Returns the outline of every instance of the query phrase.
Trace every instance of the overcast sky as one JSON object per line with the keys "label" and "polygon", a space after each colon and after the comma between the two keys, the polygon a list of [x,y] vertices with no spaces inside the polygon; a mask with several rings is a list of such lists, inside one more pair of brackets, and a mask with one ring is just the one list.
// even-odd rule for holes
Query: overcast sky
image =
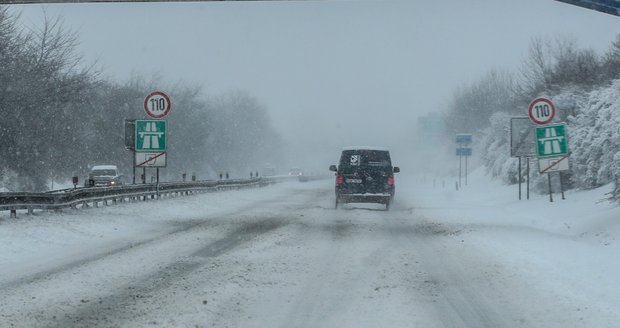
{"label": "overcast sky", "polygon": [[[50,17],[63,16],[66,27],[79,33],[80,50],[88,63],[97,60],[107,77],[123,83],[133,72],[149,76],[156,74],[163,78],[162,84],[181,80],[202,85],[206,94],[217,94],[236,89],[247,90],[269,109],[274,123],[287,140],[311,151],[315,149],[336,149],[351,144],[390,145],[411,140],[418,115],[444,110],[455,88],[477,79],[491,68],[516,69],[527,54],[528,45],[533,36],[550,37],[563,34],[574,36],[582,47],[591,47],[601,54],[620,31],[620,18],[550,0],[456,0],[434,1],[406,1],[203,2],[16,5],[11,9],[22,14],[22,22],[28,26],[40,25],[44,9]],[[178,116],[183,108],[172,108]]]}

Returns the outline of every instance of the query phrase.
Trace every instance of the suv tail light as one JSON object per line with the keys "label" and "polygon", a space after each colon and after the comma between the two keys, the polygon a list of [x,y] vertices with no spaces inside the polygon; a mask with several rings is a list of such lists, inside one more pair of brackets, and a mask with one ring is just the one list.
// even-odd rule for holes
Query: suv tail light
{"label": "suv tail light", "polygon": [[338,175],[336,179],[336,185],[342,185],[343,183],[343,176],[339,175]]}
{"label": "suv tail light", "polygon": [[392,186],[393,184],[394,186],[394,178],[393,176],[389,176],[388,179],[388,185]]}

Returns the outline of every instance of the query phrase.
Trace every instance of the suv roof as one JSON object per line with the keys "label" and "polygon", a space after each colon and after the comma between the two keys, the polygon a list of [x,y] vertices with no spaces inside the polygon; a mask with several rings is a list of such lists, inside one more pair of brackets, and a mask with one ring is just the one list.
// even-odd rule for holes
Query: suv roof
{"label": "suv roof", "polygon": [[353,150],[371,150],[388,151],[388,149],[384,147],[370,146],[346,146],[348,147],[343,147],[342,151]]}
{"label": "suv roof", "polygon": [[115,165],[96,165],[91,168],[91,172],[93,170],[118,170],[117,166]]}

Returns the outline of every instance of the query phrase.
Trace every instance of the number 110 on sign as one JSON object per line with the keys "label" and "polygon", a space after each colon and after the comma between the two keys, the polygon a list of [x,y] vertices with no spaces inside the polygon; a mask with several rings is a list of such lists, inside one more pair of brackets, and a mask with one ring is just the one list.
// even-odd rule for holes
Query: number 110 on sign
{"label": "number 110 on sign", "polygon": [[149,100],[150,102],[150,110],[154,112],[162,112],[166,110],[167,104],[166,100],[162,97],[160,98],[156,98],[154,97]]}
{"label": "number 110 on sign", "polygon": [[551,110],[549,105],[545,103],[545,104],[535,106],[536,114],[537,117],[549,117],[551,114]]}
{"label": "number 110 on sign", "polygon": [[551,100],[544,98],[537,98],[530,103],[528,107],[528,115],[530,119],[534,124],[541,125],[545,125],[550,123],[555,116],[556,110]]}
{"label": "number 110 on sign", "polygon": [[146,96],[144,103],[144,109],[147,115],[153,118],[162,118],[166,116],[169,112],[171,107],[171,102],[169,97],[163,92],[159,91],[155,91]]}

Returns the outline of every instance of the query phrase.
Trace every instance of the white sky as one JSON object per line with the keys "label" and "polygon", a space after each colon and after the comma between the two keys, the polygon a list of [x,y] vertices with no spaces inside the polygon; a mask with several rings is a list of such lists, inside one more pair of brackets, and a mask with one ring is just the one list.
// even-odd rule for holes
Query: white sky
{"label": "white sky", "polygon": [[[26,26],[41,24],[44,8],[48,16],[63,16],[66,27],[79,32],[80,50],[88,62],[97,60],[108,77],[123,83],[133,72],[149,76],[156,74],[164,78],[163,84],[181,80],[202,85],[207,94],[218,94],[235,89],[247,90],[269,109],[275,124],[286,139],[311,151],[325,148],[336,149],[348,144],[374,144],[390,146],[398,142],[412,142],[417,117],[422,114],[442,110],[456,87],[475,80],[492,68],[516,69],[527,54],[527,48],[532,36],[550,37],[562,34],[575,36],[581,46],[591,47],[601,54],[620,31],[620,18],[550,0],[447,0],[443,1],[356,1],[149,3],[14,5],[13,9],[20,12]],[[173,108],[177,115],[183,108]]]}

